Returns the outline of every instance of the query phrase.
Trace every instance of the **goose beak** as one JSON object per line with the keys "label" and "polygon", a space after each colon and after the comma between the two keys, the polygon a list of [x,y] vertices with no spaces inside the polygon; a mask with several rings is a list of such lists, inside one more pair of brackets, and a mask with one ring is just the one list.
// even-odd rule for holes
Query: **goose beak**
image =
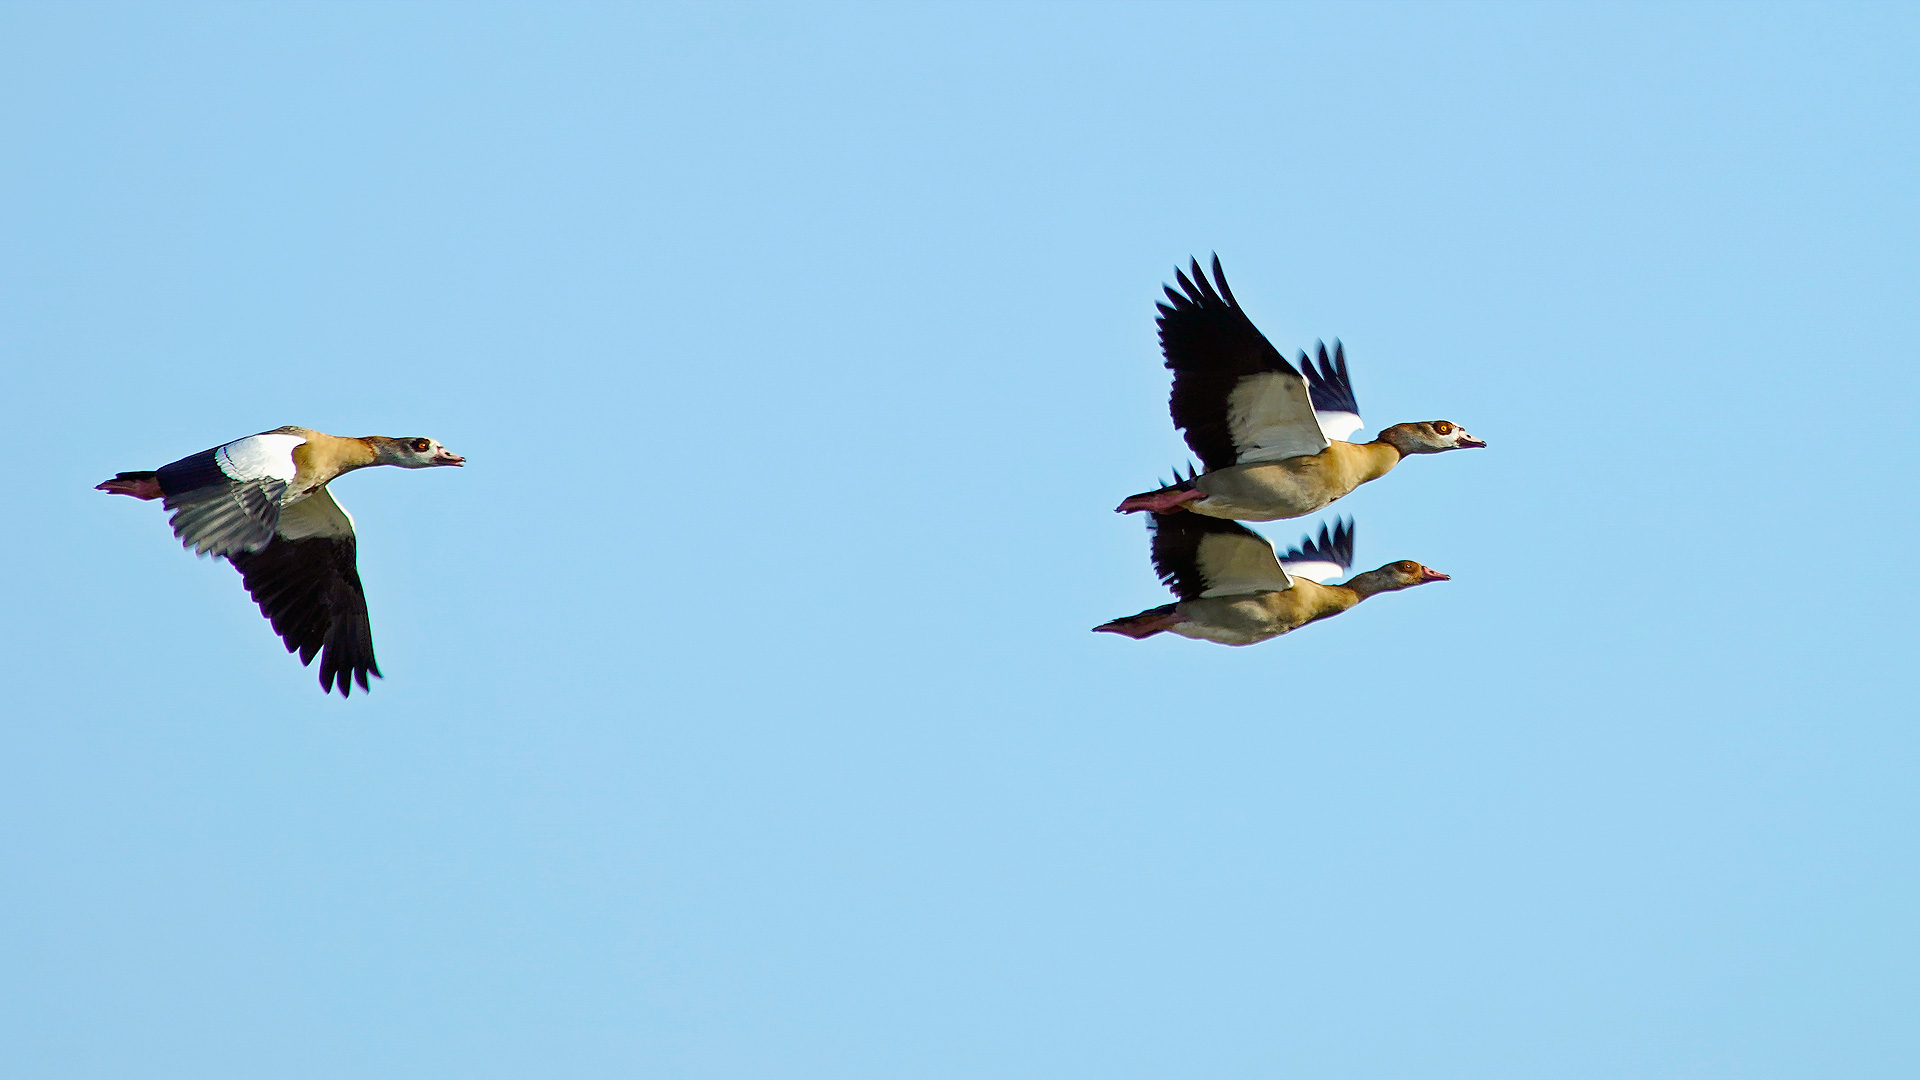
{"label": "goose beak", "polygon": [[1468,437],[1464,437],[1459,440],[1458,445],[1461,448],[1485,448],[1488,444],[1484,441],[1476,438]]}
{"label": "goose beak", "polygon": [[1450,575],[1429,568],[1423,567],[1422,581],[1426,582],[1450,580]]}
{"label": "goose beak", "polygon": [[443,449],[436,453],[431,462],[433,466],[463,466],[466,459],[462,456]]}

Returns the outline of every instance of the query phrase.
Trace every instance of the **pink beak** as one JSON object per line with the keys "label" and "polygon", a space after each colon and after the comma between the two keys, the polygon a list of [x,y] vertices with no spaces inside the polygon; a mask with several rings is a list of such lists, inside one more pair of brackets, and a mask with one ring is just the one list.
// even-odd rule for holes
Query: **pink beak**
{"label": "pink beak", "polygon": [[466,459],[462,456],[442,448],[433,458],[431,464],[435,466],[463,466]]}
{"label": "pink beak", "polygon": [[1484,448],[1488,445],[1485,441],[1470,437],[1460,439],[1457,445],[1461,448]]}
{"label": "pink beak", "polygon": [[1450,580],[1450,575],[1429,568],[1423,567],[1422,581],[1441,581]]}

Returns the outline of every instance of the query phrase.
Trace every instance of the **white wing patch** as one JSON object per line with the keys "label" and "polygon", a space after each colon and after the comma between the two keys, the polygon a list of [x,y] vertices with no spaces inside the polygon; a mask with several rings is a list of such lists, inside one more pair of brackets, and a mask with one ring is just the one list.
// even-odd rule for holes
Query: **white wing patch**
{"label": "white wing patch", "polygon": [[298,470],[291,455],[294,448],[306,442],[304,437],[288,434],[268,433],[237,440],[218,448],[215,453],[216,465],[229,477],[238,481],[265,479],[292,480]]}
{"label": "white wing patch", "polygon": [[1316,412],[1316,418],[1320,429],[1329,441],[1344,441],[1354,432],[1364,426],[1360,416],[1351,412],[1341,410]]}
{"label": "white wing patch", "polygon": [[333,499],[328,488],[323,485],[310,496],[282,509],[276,532],[282,539],[295,540],[319,537],[353,537],[355,526],[350,515]]}
{"label": "white wing patch", "polygon": [[1236,447],[1238,463],[1282,460],[1316,454],[1331,445],[1315,416],[1306,379],[1296,373],[1269,371],[1242,378],[1228,396],[1228,426]]}
{"label": "white wing patch", "polygon": [[1333,562],[1321,560],[1302,560],[1300,561],[1286,561],[1281,564],[1284,570],[1293,577],[1306,579],[1323,584],[1330,579],[1338,577],[1344,572],[1344,568]]}
{"label": "white wing patch", "polygon": [[1293,584],[1286,571],[1279,563],[1271,545],[1257,536],[1240,534],[1214,533],[1202,537],[1196,552],[1196,566],[1207,586],[1201,594],[1201,598],[1242,595],[1258,592],[1290,590]]}

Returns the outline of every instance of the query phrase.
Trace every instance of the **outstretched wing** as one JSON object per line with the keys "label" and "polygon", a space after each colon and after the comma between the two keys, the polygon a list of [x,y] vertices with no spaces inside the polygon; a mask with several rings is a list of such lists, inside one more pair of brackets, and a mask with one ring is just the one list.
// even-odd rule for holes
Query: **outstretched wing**
{"label": "outstretched wing", "polygon": [[1353,565],[1354,524],[1351,518],[1335,522],[1331,531],[1324,523],[1317,540],[1310,532],[1300,544],[1278,558],[1281,565],[1292,577],[1305,578],[1320,583],[1344,575]]}
{"label": "outstretched wing", "polygon": [[227,556],[242,575],[243,583],[290,652],[298,652],[303,666],[320,657],[319,681],[324,690],[350,696],[353,681],[367,691],[369,675],[378,676],[364,591],[357,572],[356,542],[351,519],[324,487],[281,512],[275,537],[260,551],[236,551]]}
{"label": "outstretched wing", "polygon": [[1300,365],[1308,382],[1317,422],[1328,440],[1344,440],[1363,425],[1351,384],[1342,343],[1336,339],[1331,360],[1324,343],[1318,343],[1318,366],[1302,352]]}
{"label": "outstretched wing", "polygon": [[292,451],[306,440],[299,435],[268,433],[241,439],[165,465],[155,472],[167,509],[174,511],[171,522],[176,537],[199,554],[228,555],[237,552],[259,551],[270,544],[281,512],[280,502],[297,470]]}
{"label": "outstretched wing", "polygon": [[1174,372],[1170,408],[1174,424],[1183,430],[1187,443],[1209,471],[1240,463],[1281,460],[1318,453],[1330,445],[1315,416],[1307,380],[1269,343],[1234,300],[1216,255],[1211,284],[1195,259],[1190,271],[1175,274],[1181,290],[1165,287],[1168,302],[1158,304],[1160,337],[1166,366]]}
{"label": "outstretched wing", "polygon": [[1189,512],[1153,516],[1152,559],[1159,577],[1182,600],[1290,589],[1293,583],[1277,558],[1272,547],[1263,537],[1237,522]]}

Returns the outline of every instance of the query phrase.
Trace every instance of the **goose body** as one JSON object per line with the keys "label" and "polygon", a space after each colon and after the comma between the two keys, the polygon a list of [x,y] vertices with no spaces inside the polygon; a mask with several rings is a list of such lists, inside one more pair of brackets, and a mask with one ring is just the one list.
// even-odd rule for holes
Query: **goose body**
{"label": "goose body", "polygon": [[1294,578],[1291,588],[1236,596],[1203,598],[1175,605],[1184,619],[1165,628],[1181,636],[1235,646],[1255,644],[1285,634],[1310,622],[1341,613],[1359,602],[1359,598],[1349,590],[1328,587],[1304,578]]}
{"label": "goose body", "polygon": [[1393,469],[1405,456],[1487,445],[1450,420],[1393,425],[1367,444],[1344,441],[1362,425],[1342,345],[1318,347],[1317,363],[1302,352],[1296,369],[1269,343],[1234,300],[1216,255],[1211,283],[1194,260],[1190,273],[1176,272],[1180,290],[1167,286],[1158,321],[1166,366],[1174,372],[1169,412],[1206,471],[1175,484],[1129,497],[1117,508],[1119,512],[1188,510],[1212,517],[1260,521],[1286,519],[1313,513]]}
{"label": "goose body", "polygon": [[1264,521],[1292,518],[1310,514],[1349,494],[1360,485],[1383,476],[1400,462],[1400,454],[1389,446],[1377,443],[1357,444],[1335,440],[1323,451],[1282,461],[1235,464],[1193,477],[1189,489],[1201,497],[1184,502],[1184,509],[1207,516],[1241,520]]}
{"label": "goose body", "polygon": [[1180,599],[1173,603],[1106,623],[1093,629],[1140,639],[1164,632],[1234,646],[1250,645],[1282,635],[1315,621],[1340,614],[1373,595],[1449,578],[1411,560],[1393,563],[1334,586],[1324,582],[1351,569],[1354,530],[1350,521],[1329,529],[1323,526],[1317,541],[1312,535],[1282,556],[1265,539],[1235,521],[1188,513],[1153,517],[1152,557],[1157,572]]}
{"label": "goose body", "polygon": [[97,489],[147,500],[162,499],[177,538],[197,554],[224,557],[241,572],[243,584],[291,652],[299,652],[304,666],[319,656],[322,691],[350,696],[352,682],[367,690],[369,676],[379,676],[363,589],[357,571],[357,539],[352,518],[334,501],[328,483],[354,469],[378,465],[418,468],[464,465],[464,459],[428,438],[339,437],[292,425],[236,440],[146,472],[122,472]]}

